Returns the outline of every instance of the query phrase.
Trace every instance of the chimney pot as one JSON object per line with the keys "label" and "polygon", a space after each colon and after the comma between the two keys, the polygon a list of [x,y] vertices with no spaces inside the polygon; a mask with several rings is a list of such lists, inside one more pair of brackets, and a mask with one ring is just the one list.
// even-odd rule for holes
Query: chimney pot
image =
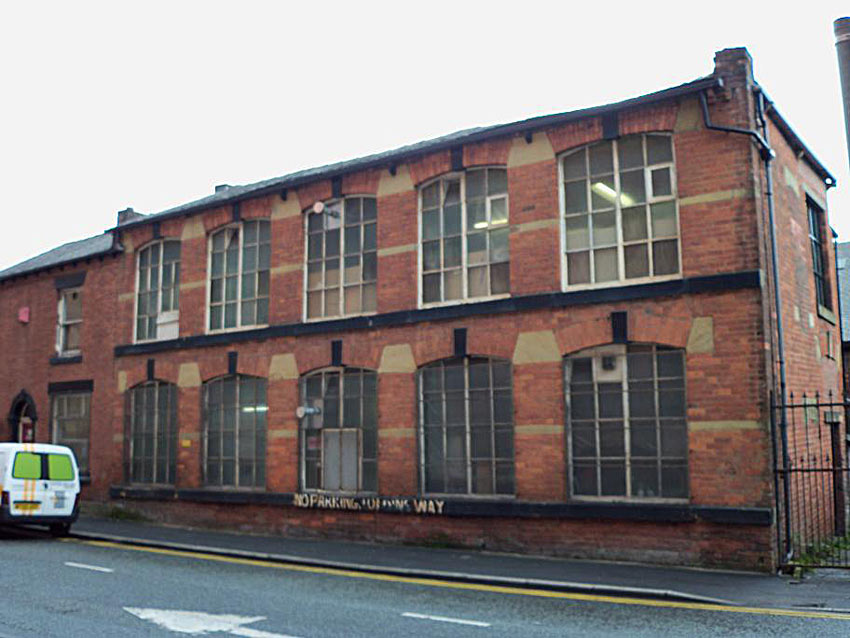
{"label": "chimney pot", "polygon": [[220,184],[215,186],[215,193],[219,193],[220,192],[225,191],[231,188],[231,185],[227,184]]}

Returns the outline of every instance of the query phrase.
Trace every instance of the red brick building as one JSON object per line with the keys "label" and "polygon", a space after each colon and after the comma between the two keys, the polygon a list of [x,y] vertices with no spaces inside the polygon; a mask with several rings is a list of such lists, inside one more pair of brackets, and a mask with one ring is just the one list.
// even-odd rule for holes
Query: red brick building
{"label": "red brick building", "polygon": [[776,562],[775,501],[769,396],[777,385],[776,331],[765,162],[767,144],[776,156],[771,163],[788,387],[807,391],[840,389],[834,255],[824,201],[833,180],[752,80],[751,59],[742,48],[718,52],[713,75],[622,103],[463,132],[396,150],[244,186],[218,187],[212,196],[152,216],[122,211],[118,225],[103,235],[64,246],[0,273],[0,339],[7,364],[0,375],[0,395],[9,404],[8,437],[65,442],[74,446],[90,478],[86,499],[121,502],[154,518],[244,529],[404,542],[444,542],[523,552],[769,569]]}

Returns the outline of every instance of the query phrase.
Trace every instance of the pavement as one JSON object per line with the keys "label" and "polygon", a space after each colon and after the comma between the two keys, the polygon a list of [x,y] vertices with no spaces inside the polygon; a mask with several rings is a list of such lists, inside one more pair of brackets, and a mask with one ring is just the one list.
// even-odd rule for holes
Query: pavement
{"label": "pavement", "polygon": [[78,538],[208,553],[271,561],[414,577],[529,588],[744,606],[850,612],[850,570],[815,570],[797,578],[760,573],[673,567],[627,563],[563,559],[491,552],[402,545],[374,544],[340,540],[308,539],[216,531],[82,515],[72,528],[71,536]]}

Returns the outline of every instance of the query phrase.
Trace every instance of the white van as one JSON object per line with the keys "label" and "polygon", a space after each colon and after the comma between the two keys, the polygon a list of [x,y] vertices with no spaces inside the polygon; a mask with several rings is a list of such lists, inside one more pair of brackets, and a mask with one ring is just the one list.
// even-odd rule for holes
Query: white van
{"label": "white van", "polygon": [[48,525],[54,535],[66,535],[78,515],[80,487],[78,467],[72,450],[66,446],[35,443],[0,443],[0,524],[35,524]]}

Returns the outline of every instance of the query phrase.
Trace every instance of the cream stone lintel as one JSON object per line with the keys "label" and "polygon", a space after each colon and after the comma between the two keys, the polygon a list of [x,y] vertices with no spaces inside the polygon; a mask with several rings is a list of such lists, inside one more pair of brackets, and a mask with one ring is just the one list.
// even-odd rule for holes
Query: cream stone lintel
{"label": "cream stone lintel", "polygon": [[287,353],[283,354],[277,354],[273,355],[269,366],[269,380],[287,380],[298,379],[299,375],[298,372],[296,359],[294,353]]}
{"label": "cream stone lintel", "polygon": [[414,190],[414,186],[410,175],[408,166],[406,164],[397,166],[395,175],[391,175],[388,170],[382,170],[380,176],[377,192],[377,198]]}
{"label": "cream stone lintel", "polygon": [[507,162],[507,168],[513,168],[549,160],[554,160],[555,155],[551,144],[547,135],[541,132],[533,134],[531,143],[526,142],[525,137],[517,137],[513,139]]}
{"label": "cream stone lintel", "polygon": [[692,322],[686,348],[687,354],[706,353],[714,353],[714,340],[713,317],[708,316],[706,317],[695,317]]}
{"label": "cream stone lintel", "polygon": [[826,210],[827,206],[825,201],[821,198],[823,197],[808,186],[804,181],[803,186],[804,190],[807,196],[813,200],[821,209]]}
{"label": "cream stone lintel", "polygon": [[688,421],[688,427],[690,431],[716,431],[739,430],[756,430],[763,429],[762,425],[757,421],[749,420],[742,420],[740,421]]}
{"label": "cream stone lintel", "polygon": [[517,233],[533,231],[544,229],[559,229],[559,219],[555,218],[548,219],[543,219],[511,225],[511,232]]}
{"label": "cream stone lintel", "polygon": [[201,238],[205,237],[206,231],[201,218],[197,216],[187,218],[184,223],[181,234],[181,240],[184,241]]}
{"label": "cream stone lintel", "polygon": [[196,432],[185,432],[180,435],[181,440],[194,441],[200,441],[200,433]]}
{"label": "cream stone lintel", "polygon": [[408,244],[404,245],[399,245],[378,249],[377,253],[379,257],[383,257],[410,252],[415,252],[417,249],[417,244]]}
{"label": "cream stone lintel", "polygon": [[515,428],[515,434],[520,435],[561,435],[564,431],[564,425],[517,425]]}
{"label": "cream stone lintel", "polygon": [[513,355],[512,360],[515,365],[546,362],[557,362],[561,360],[559,349],[554,333],[550,330],[533,332],[524,332],[519,334]]}
{"label": "cream stone lintel", "polygon": [[122,443],[124,439],[123,435],[119,433],[114,433],[112,436],[112,442],[117,444],[118,443]]}
{"label": "cream stone lintel", "polygon": [[395,344],[385,346],[382,351],[378,372],[379,374],[394,373],[412,373],[416,371],[416,366],[411,346],[408,344]]}
{"label": "cream stone lintel", "polygon": [[288,263],[290,264],[285,264],[271,268],[270,271],[271,276],[277,276],[288,273],[292,272],[301,271],[303,267],[301,263]]}
{"label": "cream stone lintel", "polygon": [[287,199],[283,200],[278,196],[274,196],[274,201],[272,207],[271,219],[275,220],[301,216],[301,208],[299,199],[297,193],[290,189],[287,192]]}
{"label": "cream stone lintel", "polygon": [[783,166],[783,173],[785,184],[789,187],[799,196],[800,193],[798,180],[797,180],[795,175],[792,172],[787,166]]}
{"label": "cream stone lintel", "polygon": [[177,384],[179,388],[185,388],[200,387],[201,385],[200,371],[197,363],[181,363],[178,372],[178,380]]}
{"label": "cream stone lintel", "polygon": [[415,428],[379,428],[378,431],[379,438],[415,438]]}
{"label": "cream stone lintel", "polygon": [[117,390],[119,394],[124,393],[127,388],[127,371],[119,371],[117,377]]}
{"label": "cream stone lintel", "polygon": [[703,122],[699,106],[695,98],[683,100],[678,110],[676,120],[674,127],[674,132],[699,130],[702,126]]}
{"label": "cream stone lintel", "polygon": [[118,301],[121,303],[133,301],[135,297],[135,292],[126,292],[118,294]]}
{"label": "cream stone lintel", "polygon": [[124,233],[121,239],[121,244],[123,247],[126,255],[132,255],[135,249],[135,245],[131,237]]}
{"label": "cream stone lintel", "polygon": [[198,281],[183,282],[178,286],[181,292],[202,288],[206,286],[206,280],[200,280]]}
{"label": "cream stone lintel", "polygon": [[752,197],[752,193],[747,189],[734,189],[700,194],[679,199],[679,207],[738,199],[747,199]]}
{"label": "cream stone lintel", "polygon": [[268,431],[270,439],[293,439],[297,438],[297,429],[272,429]]}

